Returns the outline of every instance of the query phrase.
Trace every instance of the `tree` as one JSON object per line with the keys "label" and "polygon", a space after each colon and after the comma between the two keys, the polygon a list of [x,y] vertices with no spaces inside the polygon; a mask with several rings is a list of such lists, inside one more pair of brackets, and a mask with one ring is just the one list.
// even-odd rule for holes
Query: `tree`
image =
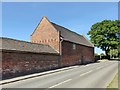
{"label": "tree", "polygon": [[104,56],[104,53],[99,54],[102,56]]}
{"label": "tree", "polygon": [[117,57],[118,55],[118,50],[116,49],[110,49],[109,56],[110,54],[111,58]]}
{"label": "tree", "polygon": [[120,43],[118,46],[118,56],[120,59]]}
{"label": "tree", "polygon": [[95,53],[95,56],[101,56],[99,54]]}
{"label": "tree", "polygon": [[95,46],[100,48],[104,51],[105,51],[106,56],[109,56],[109,54],[108,54],[111,48],[112,49],[118,49],[118,44],[120,44],[120,37],[119,39],[120,35],[120,20],[112,20],[114,21],[108,20],[103,20],[102,22],[94,23],[96,24],[92,25],[91,29],[88,33],[89,36],[90,34],[90,39],[91,41]]}

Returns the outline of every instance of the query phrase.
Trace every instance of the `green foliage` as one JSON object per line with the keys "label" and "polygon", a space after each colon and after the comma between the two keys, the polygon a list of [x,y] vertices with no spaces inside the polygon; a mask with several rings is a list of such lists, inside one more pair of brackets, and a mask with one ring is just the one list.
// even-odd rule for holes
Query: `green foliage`
{"label": "green foliage", "polygon": [[97,24],[92,25],[91,29],[88,33],[88,35],[90,35],[91,42],[94,43],[95,46],[101,48],[104,52],[105,50],[105,52],[107,56],[111,48],[112,49],[118,49],[118,44],[120,44],[120,20],[112,20],[114,21],[108,20],[104,20],[104,21],[96,23]]}
{"label": "green foliage", "polygon": [[105,56],[104,53],[99,54],[102,56]]}
{"label": "green foliage", "polygon": [[101,56],[99,54],[95,53],[95,56]]}
{"label": "green foliage", "polygon": [[118,49],[110,49],[109,55],[113,58],[113,57],[117,57],[118,55]]}

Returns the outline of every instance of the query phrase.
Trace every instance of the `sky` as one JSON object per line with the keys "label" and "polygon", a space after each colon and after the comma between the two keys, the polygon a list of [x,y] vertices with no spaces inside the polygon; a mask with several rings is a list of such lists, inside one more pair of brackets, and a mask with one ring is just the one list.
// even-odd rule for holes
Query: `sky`
{"label": "sky", "polygon": [[[118,19],[118,3],[116,2],[5,2],[3,3],[2,4],[2,37],[14,38],[15,39],[21,40],[30,41],[30,36],[40,21],[43,16],[45,16],[51,21],[57,24],[67,28],[71,30],[80,34],[84,34],[88,39],[90,39],[88,35],[87,34],[93,24],[100,22],[106,19],[109,20],[114,20]],[[101,49],[97,48],[95,48],[95,53],[99,53],[97,54],[104,53]]]}

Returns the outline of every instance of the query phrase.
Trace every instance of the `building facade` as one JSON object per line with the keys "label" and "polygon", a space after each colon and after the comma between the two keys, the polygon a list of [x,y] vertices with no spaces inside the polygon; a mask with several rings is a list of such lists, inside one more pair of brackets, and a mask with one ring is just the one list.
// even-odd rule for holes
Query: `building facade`
{"label": "building facade", "polygon": [[94,62],[94,46],[84,35],[80,35],[66,28],[56,24],[48,20],[47,17],[43,17],[42,19],[32,34],[30,38],[30,42],[38,43],[43,44],[49,45],[60,54],[61,58],[60,61],[60,65],[62,66],[66,66],[78,64],[83,64],[87,63]]}
{"label": "building facade", "polygon": [[0,64],[0,67],[2,71],[0,75],[2,75],[2,79],[12,78],[15,77],[34,73],[63,67],[68,66],[80,64],[85,64],[89,63],[94,62],[94,46],[84,35],[80,35],[66,28],[56,24],[50,21],[45,17],[44,16],[30,37],[30,42],[29,42],[18,40],[7,38],[1,37],[0,40],[0,58],[2,58],[2,64]]}

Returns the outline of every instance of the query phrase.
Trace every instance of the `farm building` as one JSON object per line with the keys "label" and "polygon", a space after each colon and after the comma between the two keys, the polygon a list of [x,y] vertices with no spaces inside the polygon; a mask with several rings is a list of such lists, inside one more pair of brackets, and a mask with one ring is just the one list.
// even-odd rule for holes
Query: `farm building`
{"label": "farm building", "polygon": [[86,63],[94,62],[94,46],[84,35],[80,35],[72,31],[71,31],[68,29],[54,23],[49,21],[47,18],[48,17],[43,17],[42,19],[32,34],[30,40],[30,42],[43,44],[48,45],[49,45],[60,54],[61,58],[60,62],[61,66],[66,66],[73,65],[77,64]]}
{"label": "farm building", "polygon": [[49,70],[67,66],[75,65],[80,64],[84,64],[94,62],[94,46],[84,35],[80,35],[68,29],[54,23],[48,20],[47,17],[43,17],[42,19],[30,37],[30,42],[29,42],[18,40],[2,37],[0,39],[1,46],[0,47],[0,52],[2,60],[2,71],[3,79],[10,78],[23,75],[39,72]]}

